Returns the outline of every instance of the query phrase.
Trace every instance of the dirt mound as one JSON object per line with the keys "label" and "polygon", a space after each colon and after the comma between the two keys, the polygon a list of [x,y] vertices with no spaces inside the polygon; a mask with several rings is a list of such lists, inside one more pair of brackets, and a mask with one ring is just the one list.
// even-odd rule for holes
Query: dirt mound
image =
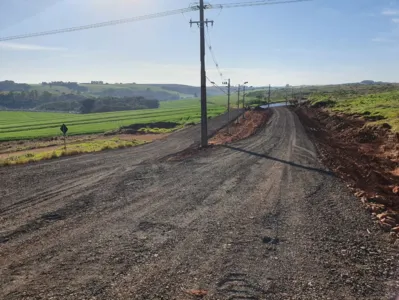
{"label": "dirt mound", "polygon": [[249,111],[245,112],[244,118],[240,117],[237,122],[232,122],[229,129],[228,127],[223,129],[216,133],[209,143],[212,145],[220,145],[233,142],[239,140],[244,139],[256,133],[257,130],[265,124],[272,114],[272,110],[258,110],[254,111]]}
{"label": "dirt mound", "polygon": [[262,110],[260,111],[249,111],[245,112],[245,119],[241,115],[239,119],[235,120],[230,123],[230,128],[225,127],[215,133],[211,139],[209,139],[209,146],[205,149],[200,147],[199,144],[194,144],[190,147],[179,152],[165,157],[162,159],[165,161],[179,161],[187,159],[191,157],[205,153],[208,149],[218,145],[222,145],[247,138],[247,137],[251,136],[257,132],[257,130],[263,126],[271,116],[272,112],[271,110]]}
{"label": "dirt mound", "polygon": [[[352,190],[362,201],[384,230],[392,230],[392,235],[396,235],[399,221],[399,171],[399,135],[391,132],[386,126],[369,126],[362,116],[339,114],[332,113],[321,109],[309,108],[301,108],[296,111],[302,123],[314,138],[323,161],[329,168],[346,181]],[[382,211],[389,215],[381,215]]]}

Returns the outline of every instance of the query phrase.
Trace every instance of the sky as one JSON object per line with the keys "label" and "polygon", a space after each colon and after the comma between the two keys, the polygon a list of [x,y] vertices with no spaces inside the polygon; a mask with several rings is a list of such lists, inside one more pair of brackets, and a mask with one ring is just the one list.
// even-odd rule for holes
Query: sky
{"label": "sky", "polygon": [[[315,0],[307,2],[249,7],[206,10],[206,18],[215,22],[207,30],[207,39],[222,73],[220,77],[208,47],[206,54],[206,68],[208,77],[218,84],[229,77],[233,85],[248,81],[252,86],[279,85],[329,84],[361,81],[368,79],[379,81],[399,82],[399,0]],[[199,29],[195,26],[190,27],[189,20],[198,21],[198,11],[114,26],[61,34],[0,42],[0,80],[13,80],[17,82],[38,83],[44,81],[69,81],[88,82],[92,80],[101,80],[106,82],[169,83],[200,85]],[[0,2],[0,38],[16,35],[69,27],[144,15],[188,7],[195,1],[189,0],[5,0]],[[247,0],[212,0],[205,3],[213,4],[251,1]]]}

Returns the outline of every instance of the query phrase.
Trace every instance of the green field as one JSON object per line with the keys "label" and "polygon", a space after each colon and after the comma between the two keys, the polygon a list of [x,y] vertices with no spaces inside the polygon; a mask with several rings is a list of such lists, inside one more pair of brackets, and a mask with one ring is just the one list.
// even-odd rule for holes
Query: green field
{"label": "green field", "polygon": [[[200,103],[198,99],[190,100],[164,101],[159,109],[153,109],[115,112],[92,114],[76,114],[54,113],[30,112],[18,112],[0,111],[0,141],[40,138],[46,137],[59,136],[61,133],[59,128],[64,123],[69,127],[68,135],[75,135],[101,133],[112,130],[118,129],[119,127],[138,123],[148,123],[165,121],[170,122],[175,122],[182,125],[189,123],[197,123],[200,119]],[[224,97],[210,97],[208,105],[208,117],[218,116],[226,110]]]}

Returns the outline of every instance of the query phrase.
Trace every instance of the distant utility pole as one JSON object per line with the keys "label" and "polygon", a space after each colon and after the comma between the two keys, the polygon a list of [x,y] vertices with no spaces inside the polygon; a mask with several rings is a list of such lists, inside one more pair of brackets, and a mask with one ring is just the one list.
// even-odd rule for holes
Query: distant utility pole
{"label": "distant utility pole", "polygon": [[248,82],[244,82],[243,87],[243,106],[244,112],[243,119],[245,119],[245,95],[246,97],[245,92],[246,84],[248,84]]}
{"label": "distant utility pole", "polygon": [[237,103],[237,107],[239,110],[239,106],[240,94],[240,90],[241,86],[239,84],[238,86],[238,94]]}
{"label": "distant utility pole", "polygon": [[269,84],[268,99],[268,106],[270,107],[271,93],[271,85]]}
{"label": "distant utility pole", "polygon": [[[240,94],[240,87],[242,86],[238,85],[238,91],[237,106],[238,110],[239,108]],[[239,123],[239,116],[237,119],[237,123]]]}
{"label": "distant utility pole", "polygon": [[228,121],[227,126],[228,134],[230,134],[230,87],[231,89],[230,80],[229,78],[227,82],[223,82],[223,84],[227,84],[228,88]]}
{"label": "distant utility pole", "polygon": [[285,91],[286,97],[285,95],[286,103],[286,107],[288,104],[288,86],[289,86],[287,83]]}
{"label": "distant utility pole", "polygon": [[201,72],[201,147],[206,147],[208,144],[207,121],[207,108],[206,81],[205,58],[205,24],[207,27],[210,22],[213,26],[213,21],[205,21],[204,14],[204,10],[208,7],[204,5],[204,0],[199,0],[199,5],[198,7],[200,20],[194,22],[190,20],[190,27],[194,24],[198,25],[200,29],[200,50]]}
{"label": "distant utility pole", "polygon": [[302,87],[300,87],[300,95],[299,104],[302,100],[302,96],[303,98],[302,91]]}

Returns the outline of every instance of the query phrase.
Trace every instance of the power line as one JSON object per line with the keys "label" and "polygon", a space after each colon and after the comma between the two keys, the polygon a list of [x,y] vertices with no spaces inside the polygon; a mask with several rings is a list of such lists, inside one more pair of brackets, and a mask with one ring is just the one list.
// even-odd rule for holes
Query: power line
{"label": "power line", "polygon": [[207,76],[206,77],[206,78],[212,85],[220,90],[225,94],[228,95],[228,94],[223,88],[218,85]]}
{"label": "power line", "polygon": [[[5,37],[0,37],[0,41],[7,41],[35,37],[51,35],[70,32],[92,29],[129,23],[152,19],[164,17],[179,14],[183,14],[187,12],[199,11],[199,6],[193,5],[187,8],[172,10],[158,13],[135,17],[108,21],[104,22],[72,27],[52,30],[44,31],[42,32],[30,33]],[[220,4],[209,4],[205,6],[205,9],[214,9],[235,8],[253,6],[270,5],[292,3],[314,1],[312,0],[273,0],[273,3],[269,0],[258,0],[260,1],[243,2]]]}
{"label": "power line", "polygon": [[192,7],[181,9],[167,11],[159,13],[152,14],[141,16],[108,21],[104,22],[86,25],[46,31],[41,32],[24,34],[11,36],[0,38],[0,42],[2,41],[6,41],[34,37],[50,35],[58,34],[62,33],[78,31],[86,30],[96,28],[111,26],[129,23],[158,18],[179,14],[187,12],[197,11],[199,9],[193,5]]}
{"label": "power line", "polygon": [[285,4],[301,2],[305,2],[314,1],[312,0],[279,0],[281,1],[273,0],[258,0],[260,1],[240,2],[234,3],[216,4],[212,4],[207,6],[207,9],[231,8],[243,7],[256,6],[270,5],[281,4]]}
{"label": "power line", "polygon": [[214,53],[211,41],[209,30],[208,26],[207,28],[207,33],[206,38],[207,36],[206,42],[209,50],[211,54],[212,59],[218,72],[221,79],[223,82],[223,75],[220,69],[219,63],[217,61],[215,53]]}

